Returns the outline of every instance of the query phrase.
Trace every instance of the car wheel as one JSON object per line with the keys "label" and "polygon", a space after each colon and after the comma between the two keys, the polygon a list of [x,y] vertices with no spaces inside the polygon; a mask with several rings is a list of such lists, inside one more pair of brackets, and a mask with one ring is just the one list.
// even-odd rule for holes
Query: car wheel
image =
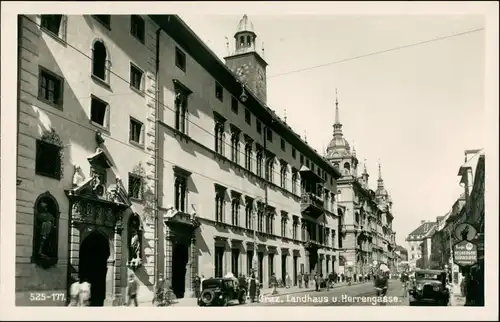
{"label": "car wheel", "polygon": [[213,290],[207,289],[202,292],[200,296],[200,299],[203,304],[208,305],[213,301],[215,297],[215,292],[214,294]]}

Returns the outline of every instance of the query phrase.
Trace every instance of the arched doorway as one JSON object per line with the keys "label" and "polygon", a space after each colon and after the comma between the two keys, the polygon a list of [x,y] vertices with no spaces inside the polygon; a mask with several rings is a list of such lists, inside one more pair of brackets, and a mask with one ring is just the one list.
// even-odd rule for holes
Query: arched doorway
{"label": "arched doorway", "polygon": [[172,290],[177,298],[183,298],[185,293],[185,280],[187,268],[186,266],[188,262],[189,258],[189,250],[188,246],[181,242],[173,244],[172,257]]}
{"label": "arched doorway", "polygon": [[106,289],[107,261],[110,255],[109,243],[107,238],[102,234],[96,231],[94,231],[87,236],[83,241],[80,247],[79,254],[79,277],[81,282],[88,282],[91,286],[91,291],[90,306],[103,306],[104,304]]}

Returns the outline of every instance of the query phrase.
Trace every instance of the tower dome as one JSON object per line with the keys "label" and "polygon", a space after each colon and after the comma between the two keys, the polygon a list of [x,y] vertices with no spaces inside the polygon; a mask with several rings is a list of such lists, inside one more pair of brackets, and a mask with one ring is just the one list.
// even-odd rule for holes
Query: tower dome
{"label": "tower dome", "polygon": [[338,98],[336,97],[335,122],[333,126],[334,130],[333,132],[333,136],[329,143],[327,147],[327,157],[346,156],[351,155],[351,150],[350,145],[343,135],[342,129],[342,125],[340,122],[339,113]]}
{"label": "tower dome", "polygon": [[245,14],[239,22],[236,32],[237,34],[243,32],[248,32],[256,34],[255,33],[253,23],[249,20],[247,15]]}

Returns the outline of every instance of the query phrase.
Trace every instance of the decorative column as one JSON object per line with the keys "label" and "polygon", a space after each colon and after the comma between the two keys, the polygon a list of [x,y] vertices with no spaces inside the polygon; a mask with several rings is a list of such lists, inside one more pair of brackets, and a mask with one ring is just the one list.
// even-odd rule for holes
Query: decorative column
{"label": "decorative column", "polygon": [[[123,232],[121,218],[117,223],[114,229],[113,243],[114,247],[114,257],[113,270],[114,276],[113,280],[114,284],[114,288],[113,293],[114,293],[113,306],[119,306],[123,305],[125,300],[124,295],[121,290],[124,289],[125,282],[122,287],[122,273],[121,275],[122,267],[122,230]],[[124,276],[126,282],[127,277],[128,276]],[[117,214],[117,216],[121,216],[121,214]]]}

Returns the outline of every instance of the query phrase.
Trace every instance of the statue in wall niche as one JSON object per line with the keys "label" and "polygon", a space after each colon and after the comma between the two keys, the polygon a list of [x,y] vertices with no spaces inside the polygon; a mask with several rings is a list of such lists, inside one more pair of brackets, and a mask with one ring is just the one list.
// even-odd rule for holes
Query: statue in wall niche
{"label": "statue in wall niche", "polygon": [[55,218],[54,214],[51,214],[46,203],[42,201],[39,205],[39,211],[37,215],[37,219],[39,223],[40,227],[38,256],[43,259],[50,259],[51,247],[51,242],[50,237],[52,232],[55,227]]}
{"label": "statue in wall niche", "polygon": [[132,259],[139,258],[140,258],[140,239],[138,231],[135,228],[133,231],[132,229],[131,235],[129,251]]}
{"label": "statue in wall niche", "polygon": [[128,229],[129,235],[128,246],[129,258],[128,265],[133,269],[135,269],[141,265],[142,261],[141,256],[141,252],[142,236],[140,228],[140,220],[138,214],[134,214],[129,218]]}

